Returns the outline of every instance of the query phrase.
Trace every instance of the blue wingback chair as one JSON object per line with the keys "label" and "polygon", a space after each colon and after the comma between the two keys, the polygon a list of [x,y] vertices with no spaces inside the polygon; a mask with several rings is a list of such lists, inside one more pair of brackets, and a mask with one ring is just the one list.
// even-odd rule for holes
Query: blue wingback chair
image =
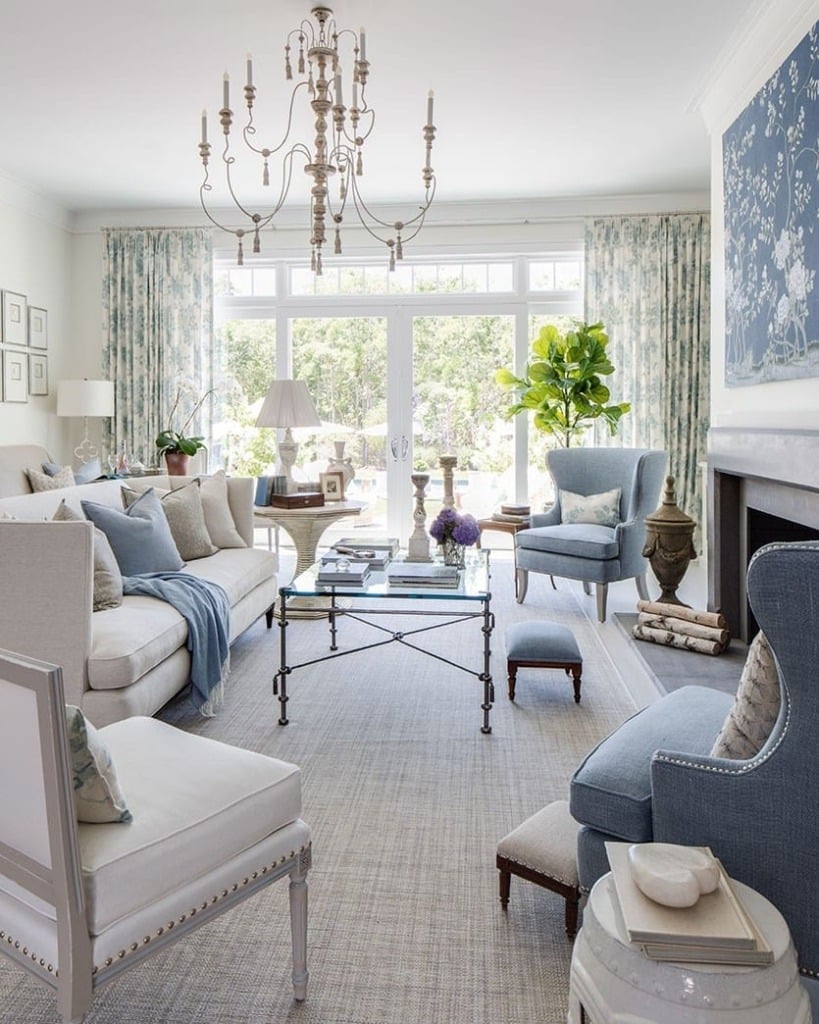
{"label": "blue wingback chair", "polygon": [[[525,600],[529,571],[583,581],[585,592],[590,594],[590,584],[595,582],[598,618],[602,623],[606,617],[607,585],[612,582],[635,578],[639,596],[648,600],[645,577],[647,563],[642,554],[645,541],[645,517],[657,509],[666,466],[666,453],[658,450],[619,448],[567,448],[550,451],[547,456],[547,466],[554,480],[556,500],[549,512],[532,516],[532,528],[516,533],[516,589],[518,604]],[[589,524],[564,524],[561,520],[560,490],[583,495],[599,494],[620,487],[620,523],[614,527]]]}
{"label": "blue wingback chair", "polygon": [[770,543],[752,556],[747,575],[749,601],[775,656],[781,685],[781,710],[770,736],[755,758],[740,761],[709,756],[733,698],[701,686],[685,686],[643,709],[602,742],[588,756],[572,778],[570,807],[574,818],[582,824],[578,840],[578,869],[581,887],[588,888],[609,869],[603,845],[606,839],[667,842],[710,846],[732,876],[758,890],[780,909],[789,924],[803,974],[808,978],[815,1019],[819,1020],[819,765],[817,750],[819,723],[819,542]]}

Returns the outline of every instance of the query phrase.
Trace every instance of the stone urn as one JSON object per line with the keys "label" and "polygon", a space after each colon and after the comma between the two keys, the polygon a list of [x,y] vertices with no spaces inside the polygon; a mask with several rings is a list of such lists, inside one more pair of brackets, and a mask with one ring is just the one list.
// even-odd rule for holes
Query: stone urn
{"label": "stone urn", "polygon": [[657,510],[645,518],[646,540],[642,555],[649,559],[653,571],[661,587],[660,602],[681,605],[685,604],[676,596],[676,591],[684,576],[691,559],[697,557],[692,538],[697,523],[677,506],[675,492],[675,477],[667,476],[665,483],[665,488],[661,504]]}

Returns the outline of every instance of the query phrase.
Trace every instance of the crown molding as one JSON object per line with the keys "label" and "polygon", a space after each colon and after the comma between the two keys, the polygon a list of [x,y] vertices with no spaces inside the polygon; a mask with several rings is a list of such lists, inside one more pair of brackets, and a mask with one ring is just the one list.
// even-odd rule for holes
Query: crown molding
{"label": "crown molding", "polygon": [[64,231],[71,231],[73,219],[71,212],[41,193],[12,177],[0,172],[0,203],[10,208],[43,221]]}

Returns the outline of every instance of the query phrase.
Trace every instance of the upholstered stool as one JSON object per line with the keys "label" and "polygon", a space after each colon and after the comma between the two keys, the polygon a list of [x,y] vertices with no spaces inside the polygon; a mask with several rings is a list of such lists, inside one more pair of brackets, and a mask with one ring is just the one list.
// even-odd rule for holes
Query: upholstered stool
{"label": "upholstered stool", "polygon": [[580,893],[576,865],[576,845],[579,826],[570,815],[568,801],[557,801],[548,805],[525,821],[500,841],[497,848],[496,864],[499,871],[500,900],[504,909],[508,906],[511,878],[513,874],[557,893],[565,898],[565,927],[568,938],[573,939],[577,930]]}
{"label": "upholstered stool", "polygon": [[560,668],[573,677],[574,697],[576,703],[580,702],[582,659],[576,640],[570,629],[558,624],[540,621],[528,621],[513,624],[507,628],[505,635],[507,659],[508,689],[509,699],[514,701],[517,671],[520,667]]}

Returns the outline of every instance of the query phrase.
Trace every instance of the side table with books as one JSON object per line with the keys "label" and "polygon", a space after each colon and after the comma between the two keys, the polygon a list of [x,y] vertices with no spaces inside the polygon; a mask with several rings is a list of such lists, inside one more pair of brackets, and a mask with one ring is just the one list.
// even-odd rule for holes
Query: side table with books
{"label": "side table with books", "polygon": [[[721,1024],[811,1024],[812,1016],[808,996],[800,981],[788,926],[779,911],[758,892],[724,875],[729,904],[733,898],[740,907],[740,929],[749,925],[749,936],[734,936],[731,926],[714,927],[722,918],[698,911],[691,919],[707,926],[698,940],[699,930],[674,925],[676,907],[669,916],[656,904],[644,914],[629,889],[624,859],[608,850],[613,871],[599,879],[591,891],[572,956],[568,1024],[609,1024],[626,1019],[634,1024]],[[700,897],[700,901],[721,897],[719,891]],[[646,938],[664,940],[653,945]],[[655,930],[665,921],[665,930]]]}
{"label": "side table with books", "polygon": [[485,530],[492,530],[513,535],[521,530],[529,528],[531,511],[530,506],[522,505],[503,504],[489,517],[478,520],[479,536],[477,545],[480,549],[482,539],[482,535]]}

